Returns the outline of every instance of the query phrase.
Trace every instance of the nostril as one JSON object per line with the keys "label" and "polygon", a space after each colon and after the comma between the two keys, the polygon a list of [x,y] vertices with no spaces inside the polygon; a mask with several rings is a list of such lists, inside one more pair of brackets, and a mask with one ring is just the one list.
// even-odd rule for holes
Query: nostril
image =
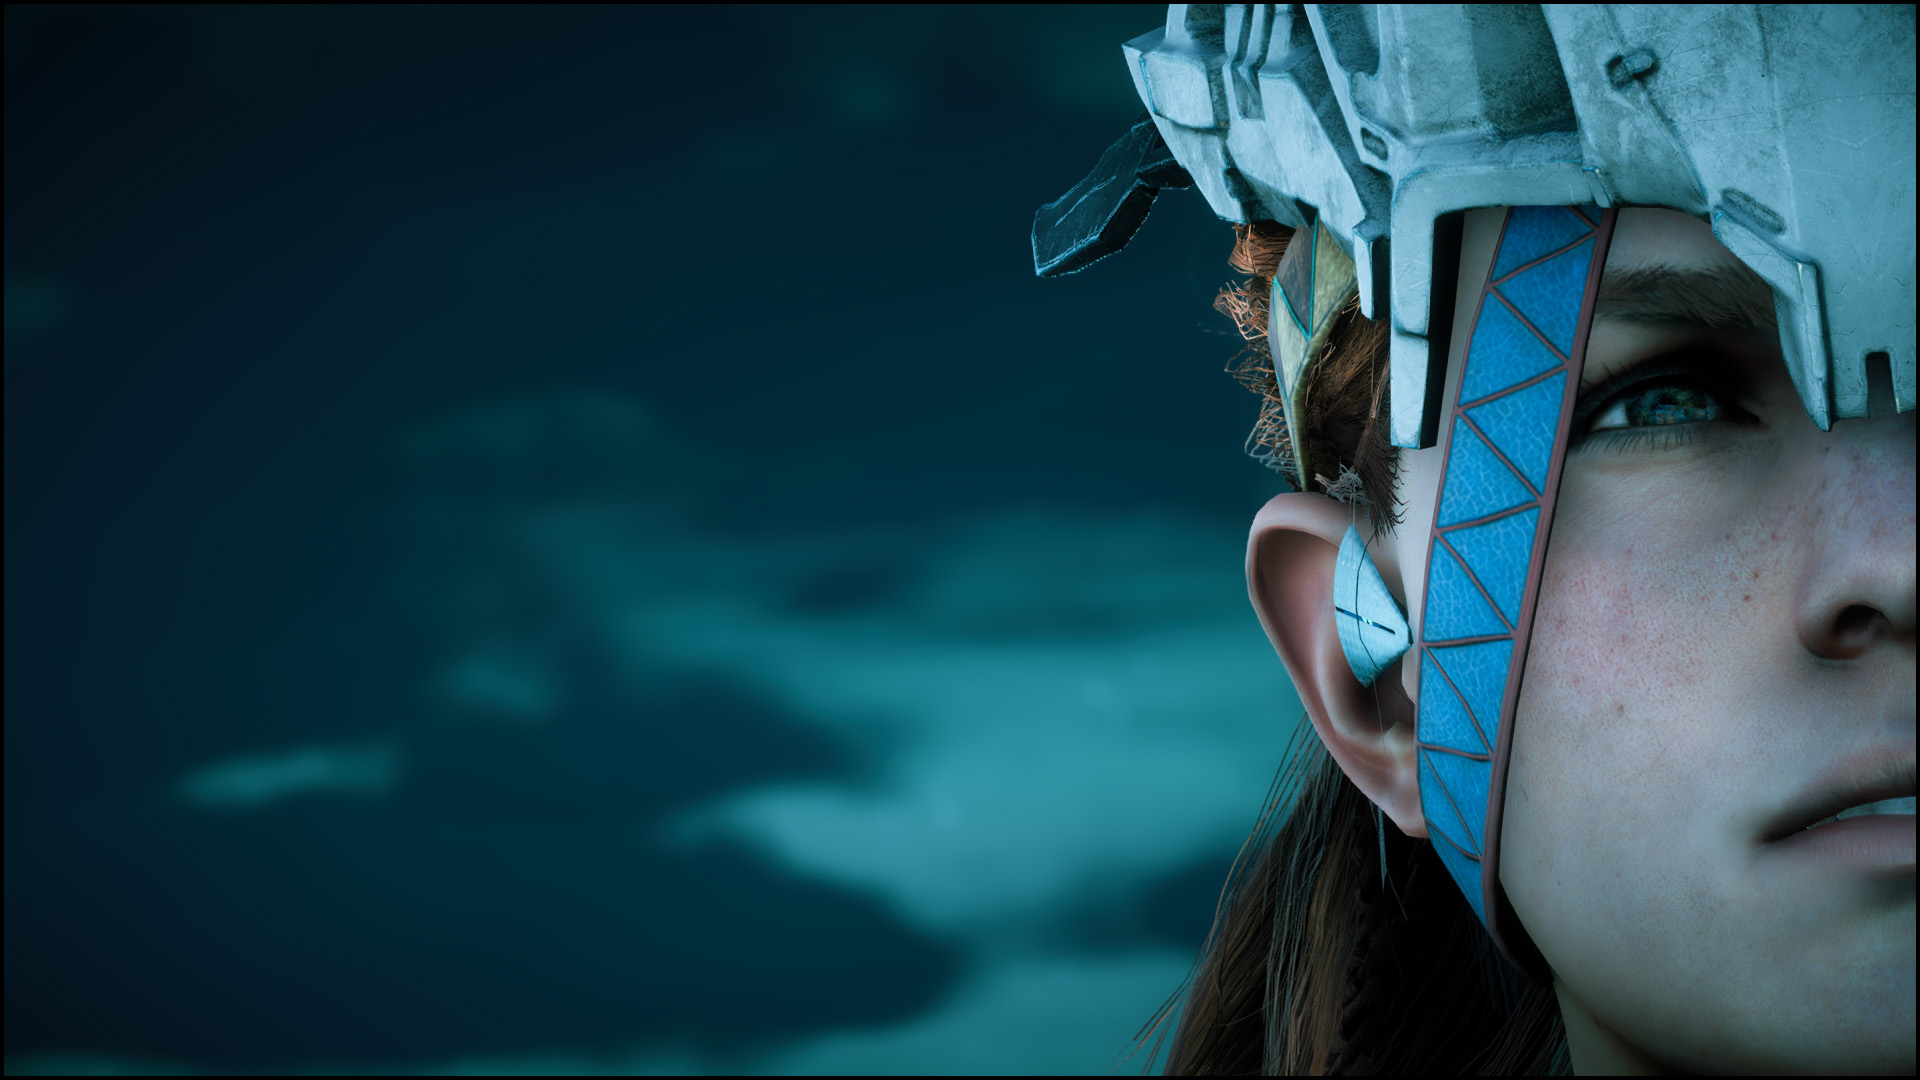
{"label": "nostril", "polygon": [[1872,607],[1856,604],[1848,607],[1841,612],[1834,625],[1835,643],[1844,654],[1856,654],[1863,650],[1878,636],[1890,628],[1890,623],[1884,614]]}

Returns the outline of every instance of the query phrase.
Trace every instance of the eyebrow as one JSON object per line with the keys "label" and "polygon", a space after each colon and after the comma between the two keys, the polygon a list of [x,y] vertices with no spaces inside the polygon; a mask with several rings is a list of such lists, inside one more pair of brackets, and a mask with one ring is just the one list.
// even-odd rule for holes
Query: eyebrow
{"label": "eyebrow", "polygon": [[1685,268],[1665,263],[1606,271],[1596,299],[1595,317],[1628,322],[1778,334],[1772,292],[1764,280],[1745,266],[1720,266]]}

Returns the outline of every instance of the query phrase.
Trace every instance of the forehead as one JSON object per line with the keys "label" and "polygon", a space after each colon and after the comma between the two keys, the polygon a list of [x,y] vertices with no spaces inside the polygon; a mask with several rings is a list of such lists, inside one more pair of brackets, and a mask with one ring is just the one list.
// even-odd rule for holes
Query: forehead
{"label": "forehead", "polygon": [[1715,236],[1707,223],[1687,214],[1668,209],[1632,207],[1621,209],[1607,259],[1608,270],[1661,265],[1691,268],[1710,268],[1718,266],[1745,269],[1744,265]]}

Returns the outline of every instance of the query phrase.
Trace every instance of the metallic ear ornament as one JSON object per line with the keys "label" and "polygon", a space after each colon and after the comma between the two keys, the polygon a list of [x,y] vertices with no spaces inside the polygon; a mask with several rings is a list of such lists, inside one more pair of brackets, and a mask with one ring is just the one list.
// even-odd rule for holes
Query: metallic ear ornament
{"label": "metallic ear ornament", "polygon": [[1410,649],[1410,626],[1355,528],[1350,525],[1340,547],[1334,575],[1334,604],[1340,643],[1351,670],[1362,686],[1371,686],[1382,673]]}
{"label": "metallic ear ornament", "polygon": [[1274,275],[1268,321],[1270,349],[1294,457],[1296,491],[1310,491],[1311,472],[1307,442],[1301,438],[1299,393],[1309,369],[1324,348],[1341,309],[1356,292],[1358,282],[1354,262],[1317,221],[1294,235]]}

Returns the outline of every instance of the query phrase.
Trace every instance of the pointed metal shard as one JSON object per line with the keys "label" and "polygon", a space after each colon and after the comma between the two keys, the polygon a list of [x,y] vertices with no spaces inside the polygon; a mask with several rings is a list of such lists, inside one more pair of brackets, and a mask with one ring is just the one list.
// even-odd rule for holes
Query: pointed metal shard
{"label": "pointed metal shard", "polygon": [[1067,193],[1037,210],[1031,240],[1037,276],[1054,277],[1079,271],[1094,262],[1123,248],[1146,218],[1160,189],[1189,187],[1193,181],[1174,158],[1151,118],[1146,116],[1106,150],[1092,171]]}

